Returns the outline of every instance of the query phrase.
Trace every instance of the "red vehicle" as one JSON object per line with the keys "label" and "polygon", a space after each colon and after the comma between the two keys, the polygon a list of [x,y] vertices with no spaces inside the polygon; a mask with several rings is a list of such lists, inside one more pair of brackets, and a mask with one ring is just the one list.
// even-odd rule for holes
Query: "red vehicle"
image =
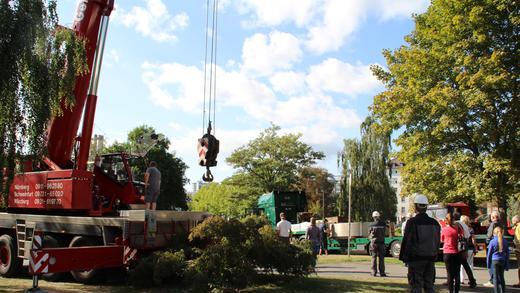
{"label": "red vehicle", "polygon": [[[132,157],[124,153],[103,155],[97,158],[93,171],[86,170],[97,100],[97,90],[109,18],[114,6],[114,0],[79,0],[73,26],[75,33],[86,39],[88,74],[78,77],[75,84],[75,106],[71,109],[63,107],[63,115],[52,119],[49,127],[47,141],[48,156],[40,162],[24,162],[25,172],[15,175],[9,190],[7,212],[0,213],[0,276],[9,277],[21,272],[22,265],[27,266],[35,273],[47,273],[48,278],[56,277],[55,273],[70,271],[78,282],[89,282],[97,278],[102,268],[127,267],[143,252],[160,249],[179,231],[188,231],[204,217],[204,213],[165,211],[143,211],[143,183],[134,179],[131,170]],[[71,156],[75,147],[79,151],[75,157]],[[82,121],[80,136],[77,134]]]}

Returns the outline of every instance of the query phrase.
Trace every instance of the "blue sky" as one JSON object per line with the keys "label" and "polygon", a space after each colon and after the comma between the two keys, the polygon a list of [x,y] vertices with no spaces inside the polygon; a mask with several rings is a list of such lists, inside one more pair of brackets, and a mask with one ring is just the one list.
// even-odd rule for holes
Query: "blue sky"
{"label": "blue sky", "polygon": [[[218,32],[216,136],[221,142],[218,167],[213,169],[215,180],[219,181],[233,174],[233,169],[223,161],[233,150],[254,138],[272,122],[282,127],[282,132],[302,133],[304,141],[328,156],[317,165],[327,168],[333,174],[337,174],[336,157],[344,138],[359,137],[359,125],[366,116],[374,95],[383,90],[382,86],[372,75],[369,69],[370,64],[385,64],[381,51],[386,48],[393,49],[404,44],[403,37],[413,30],[412,13],[423,13],[429,4],[429,0],[219,0],[219,27]],[[196,141],[203,133],[202,124],[203,81],[206,16],[206,0],[116,0],[116,8],[111,18],[100,82],[94,133],[105,135],[109,142],[125,140],[128,132],[136,126],[146,124],[165,134],[172,143],[170,148],[188,164],[187,176],[193,182],[199,180],[204,170],[197,165]],[[76,0],[58,0],[58,12],[61,24],[71,27]]]}

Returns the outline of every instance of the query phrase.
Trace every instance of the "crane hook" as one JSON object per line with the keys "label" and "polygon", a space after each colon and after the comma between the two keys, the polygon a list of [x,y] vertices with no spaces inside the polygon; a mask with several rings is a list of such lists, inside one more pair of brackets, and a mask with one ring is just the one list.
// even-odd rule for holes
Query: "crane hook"
{"label": "crane hook", "polygon": [[205,174],[203,174],[202,179],[205,182],[212,182],[214,178],[210,170],[209,166],[207,166],[206,169],[207,169]]}

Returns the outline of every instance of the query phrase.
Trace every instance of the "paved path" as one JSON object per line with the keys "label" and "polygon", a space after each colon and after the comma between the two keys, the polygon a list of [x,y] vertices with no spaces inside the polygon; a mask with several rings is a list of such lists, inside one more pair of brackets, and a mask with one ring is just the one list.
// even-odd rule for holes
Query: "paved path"
{"label": "paved path", "polygon": [[[371,276],[371,266],[369,262],[351,262],[353,263],[331,264],[323,264],[317,266],[317,273],[321,276],[346,275],[355,277],[358,276],[364,279],[371,279],[376,280],[381,278]],[[493,292],[493,288],[486,288],[481,285],[489,280],[488,270],[483,267],[475,267],[474,272],[478,285],[476,290],[472,290],[466,285],[461,285],[461,292]],[[386,264],[386,270],[387,278],[398,280],[401,282],[406,282],[407,269],[404,265],[396,264]],[[436,271],[437,275],[436,280],[436,284],[441,284],[446,282],[446,268],[439,263],[436,266]],[[516,269],[511,269],[505,273],[506,285],[510,285],[515,284],[518,280]],[[515,292],[520,293],[520,289],[507,286],[507,292]]]}

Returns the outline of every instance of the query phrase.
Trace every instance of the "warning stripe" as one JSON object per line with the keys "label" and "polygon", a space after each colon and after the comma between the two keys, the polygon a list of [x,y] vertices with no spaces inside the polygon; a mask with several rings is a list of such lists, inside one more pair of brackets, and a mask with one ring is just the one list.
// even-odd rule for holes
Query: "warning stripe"
{"label": "warning stripe", "polygon": [[129,261],[133,260],[137,253],[137,249],[132,248],[128,247],[125,247],[124,254],[124,259],[125,263],[129,262]]}
{"label": "warning stripe", "polygon": [[32,250],[41,250],[42,248],[42,236],[35,233],[33,237],[32,246]]}
{"label": "warning stripe", "polygon": [[43,233],[39,232],[34,232],[32,243],[32,248],[30,252],[29,272],[33,274],[38,274],[47,273],[49,268],[49,253],[44,253],[40,251],[43,247]]}
{"label": "warning stripe", "polygon": [[31,252],[30,269],[31,273],[36,274],[46,273],[48,272],[49,260],[49,254],[47,253],[35,252]]}

